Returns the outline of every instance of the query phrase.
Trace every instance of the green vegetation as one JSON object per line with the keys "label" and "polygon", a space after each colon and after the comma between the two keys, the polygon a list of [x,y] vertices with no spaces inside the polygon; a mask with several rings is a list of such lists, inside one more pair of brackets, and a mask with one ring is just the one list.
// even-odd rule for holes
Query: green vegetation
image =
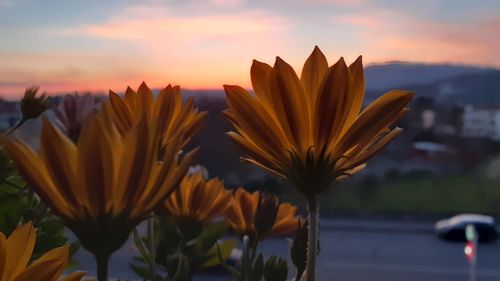
{"label": "green vegetation", "polygon": [[370,174],[357,184],[341,184],[332,189],[329,193],[322,197],[322,207],[326,210],[335,210],[377,212],[396,212],[426,214],[444,214],[462,212],[473,212],[495,214],[500,213],[500,182],[467,175],[434,176],[413,174],[384,180],[380,180]]}

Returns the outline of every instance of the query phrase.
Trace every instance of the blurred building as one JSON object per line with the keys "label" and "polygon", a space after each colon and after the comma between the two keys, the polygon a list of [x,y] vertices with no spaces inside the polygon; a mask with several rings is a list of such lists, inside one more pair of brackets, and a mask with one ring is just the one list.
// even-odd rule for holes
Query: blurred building
{"label": "blurred building", "polygon": [[463,136],[468,137],[486,137],[495,140],[500,141],[500,107],[486,108],[478,108],[471,105],[467,105],[463,113],[463,126],[462,130]]}
{"label": "blurred building", "polygon": [[0,131],[4,131],[7,130],[16,124],[21,117],[21,113],[16,102],[12,102],[6,101],[0,99]]}

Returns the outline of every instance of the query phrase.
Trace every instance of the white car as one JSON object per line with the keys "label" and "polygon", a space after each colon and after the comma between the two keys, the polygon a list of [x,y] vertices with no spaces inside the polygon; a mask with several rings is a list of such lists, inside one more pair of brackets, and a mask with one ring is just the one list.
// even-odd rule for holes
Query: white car
{"label": "white car", "polygon": [[499,237],[499,233],[496,227],[495,220],[493,217],[479,214],[460,214],[447,219],[440,220],[435,225],[435,231],[439,238],[451,241],[467,241],[465,233],[466,226],[470,224],[474,226],[477,232],[479,242],[490,243],[494,243]]}

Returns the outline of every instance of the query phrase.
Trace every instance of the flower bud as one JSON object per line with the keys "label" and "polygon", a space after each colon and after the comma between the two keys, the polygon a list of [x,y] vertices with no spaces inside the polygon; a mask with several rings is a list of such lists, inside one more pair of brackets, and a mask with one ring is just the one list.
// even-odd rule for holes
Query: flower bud
{"label": "flower bud", "polygon": [[56,108],[54,108],[54,112],[60,124],[67,136],[68,136],[76,143],[79,137],[81,131],[85,122],[94,111],[96,110],[95,99],[91,94],[88,93],[84,95],[73,94],[75,95],[66,95]]}
{"label": "flower bud", "polygon": [[263,192],[260,192],[256,212],[254,219],[254,224],[256,229],[259,234],[264,234],[272,228],[275,223],[279,208],[280,204],[279,200],[277,196],[271,194],[267,194]]}
{"label": "flower bud", "polygon": [[24,95],[20,102],[20,106],[22,114],[22,119],[25,121],[29,119],[34,119],[38,117],[48,108],[47,97],[45,93],[38,97],[36,96],[40,88],[36,86],[32,86],[26,90]]}
{"label": "flower bud", "polygon": [[276,256],[271,256],[266,262],[264,268],[264,279],[267,281],[286,281],[288,276],[288,269],[286,260]]}

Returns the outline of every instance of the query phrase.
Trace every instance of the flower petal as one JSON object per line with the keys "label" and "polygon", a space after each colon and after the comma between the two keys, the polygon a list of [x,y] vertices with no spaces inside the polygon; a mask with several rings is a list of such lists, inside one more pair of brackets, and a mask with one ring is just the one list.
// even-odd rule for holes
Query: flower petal
{"label": "flower petal", "polygon": [[129,110],[127,105],[118,95],[111,91],[110,91],[109,95],[109,99],[107,103],[105,103],[105,108],[106,106],[107,111],[113,119],[118,129],[122,135],[125,135],[128,130],[132,127],[132,114]]}
{"label": "flower petal", "polygon": [[7,239],[4,234],[0,232],[0,280],[4,281],[4,277],[3,276],[5,271],[5,267],[7,259]]}
{"label": "flower petal", "polygon": [[284,157],[283,149],[287,149],[289,146],[286,142],[285,138],[280,127],[274,123],[272,119],[259,103],[258,103],[242,88],[238,86],[234,86],[224,85],[230,114],[228,115],[237,121],[237,125],[241,128],[244,133],[250,137],[257,146],[274,157],[279,159]]}
{"label": "flower petal", "polygon": [[23,272],[16,277],[13,281],[57,281],[61,274],[65,263],[61,260],[56,258],[56,259],[45,260],[45,261],[35,264],[29,267]]}
{"label": "flower petal", "polygon": [[397,118],[401,116],[400,113],[411,100],[413,98],[414,94],[408,91],[400,90],[395,90],[385,94],[369,105],[360,115],[353,124],[346,132],[337,145],[335,145],[337,154],[341,154],[349,150],[349,148],[357,145],[363,142],[368,142],[382,130],[390,125],[397,120]]}
{"label": "flower petal", "polygon": [[351,159],[350,157],[346,162],[341,164],[342,169],[348,170],[360,165],[364,163],[383,149],[396,137],[401,134],[403,130],[400,128],[395,128],[374,143],[372,143],[369,147],[364,149],[362,152],[357,155],[353,155]]}
{"label": "flower petal", "polygon": [[271,73],[270,90],[273,100],[273,107],[275,111],[281,127],[287,137],[289,142],[293,144],[293,148],[304,152],[310,145],[312,131],[310,126],[310,116],[307,99],[305,95],[304,90],[300,81],[292,67],[277,56],[275,64]]}
{"label": "flower petal", "polygon": [[70,274],[65,276],[65,277],[60,280],[61,281],[78,281],[82,279],[86,274],[85,272],[74,272]]}
{"label": "flower petal", "polygon": [[318,151],[324,148],[329,144],[334,143],[343,125],[349,109],[347,106],[350,83],[349,72],[347,67],[343,59],[341,59],[329,69],[323,82],[321,87],[320,92],[315,104],[315,130],[316,134],[315,139],[315,146]]}
{"label": "flower petal", "polygon": [[76,187],[76,183],[78,180],[76,177],[77,152],[76,147],[72,141],[58,129],[51,124],[48,119],[44,118],[40,139],[40,154],[51,177],[54,181],[57,188],[69,205],[77,207],[79,204],[80,189]]}
{"label": "flower petal", "polygon": [[264,107],[271,111],[273,107],[272,102],[272,98],[270,95],[270,74],[272,70],[271,66],[265,63],[260,62],[254,59],[251,68],[251,80],[253,89],[257,97]]}
{"label": "flower petal", "polygon": [[364,98],[365,94],[365,84],[364,73],[363,69],[362,56],[359,56],[354,63],[349,66],[349,70],[351,74],[352,80],[350,90],[350,101],[348,113],[349,113],[344,128],[348,128],[356,119],[360,113]]}
{"label": "flower petal", "polygon": [[254,144],[251,140],[245,138],[240,135],[233,132],[229,132],[225,134],[227,134],[234,142],[241,149],[250,157],[254,159],[258,162],[265,166],[269,169],[276,170],[281,170],[277,164],[275,158],[274,158]]}
{"label": "flower petal", "polygon": [[55,187],[43,162],[35,151],[21,140],[17,139],[12,140],[5,137],[0,137],[0,139],[4,147],[8,152],[17,168],[31,187],[36,190],[37,194],[53,209],[51,210],[61,216],[67,217],[71,217],[71,213],[69,212],[68,205],[64,200],[63,197]]}
{"label": "flower petal", "polygon": [[69,261],[69,246],[67,245],[63,245],[65,246],[55,248],[49,251],[42,256],[31,264],[30,266],[33,266],[39,263],[43,262],[47,260],[60,259],[64,263],[63,267],[67,265]]}
{"label": "flower petal", "polygon": [[311,110],[319,93],[320,87],[324,77],[328,70],[328,63],[326,58],[319,48],[315,46],[314,50],[306,61],[303,67],[301,75],[301,81],[307,96],[307,100],[309,101]]}
{"label": "flower petal", "polygon": [[11,235],[7,238],[6,253],[7,259],[5,265],[5,269],[3,273],[3,278],[7,278],[16,276],[22,272],[25,268],[29,261],[35,244],[35,236],[36,238],[35,230],[31,223],[27,223],[15,229]]}

